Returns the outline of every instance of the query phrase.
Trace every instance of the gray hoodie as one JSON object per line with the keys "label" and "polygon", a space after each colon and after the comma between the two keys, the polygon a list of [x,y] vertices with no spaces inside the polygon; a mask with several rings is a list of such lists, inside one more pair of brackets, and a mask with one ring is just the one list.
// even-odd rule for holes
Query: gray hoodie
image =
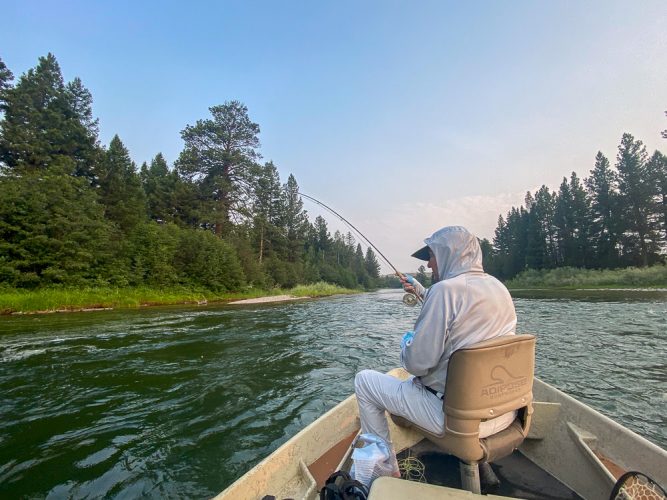
{"label": "gray hoodie", "polygon": [[431,286],[425,296],[421,312],[414,327],[415,335],[412,341],[404,346],[401,353],[402,362],[407,371],[421,379],[422,383],[440,392],[444,392],[449,359],[454,350],[488,339],[508,334],[514,334],[516,323],[515,309],[510,295],[505,286],[496,279],[483,271],[481,249],[476,237],[459,225],[440,229],[429,238],[424,240],[435,256],[440,281]]}

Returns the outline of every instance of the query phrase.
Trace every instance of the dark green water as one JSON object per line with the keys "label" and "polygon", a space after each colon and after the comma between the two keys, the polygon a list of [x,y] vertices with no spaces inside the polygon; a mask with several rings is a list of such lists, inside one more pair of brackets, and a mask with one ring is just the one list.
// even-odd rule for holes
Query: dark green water
{"label": "dark green water", "polygon": [[[0,318],[0,498],[134,498],[138,497],[205,498],[214,495],[298,431],[352,392],[354,373],[363,368],[388,369],[398,365],[398,347],[402,333],[411,327],[418,311],[401,305],[399,291],[385,292],[280,305],[244,307],[163,308],[133,311]],[[537,375],[666,448],[667,378],[667,296],[663,293],[608,295],[597,291],[593,297],[566,296],[516,299],[520,331],[538,334]]]}

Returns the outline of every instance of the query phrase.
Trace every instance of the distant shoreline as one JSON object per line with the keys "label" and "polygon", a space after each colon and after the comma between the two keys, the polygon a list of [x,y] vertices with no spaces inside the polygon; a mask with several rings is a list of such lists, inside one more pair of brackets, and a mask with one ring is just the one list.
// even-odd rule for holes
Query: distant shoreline
{"label": "distant shoreline", "polygon": [[531,269],[523,272],[511,279],[507,280],[505,284],[510,290],[523,289],[557,289],[584,290],[606,289],[631,290],[644,289],[648,290],[663,289],[667,287],[667,264],[657,264],[651,267],[637,268],[632,267],[615,269],[586,269],[567,267],[537,270]]}
{"label": "distant shoreline", "polygon": [[[291,295],[278,295],[276,296],[267,296],[238,300],[221,300],[192,302],[190,301],[174,303],[175,302],[161,303],[151,303],[141,304],[137,307],[143,308],[170,305],[200,305],[219,304],[240,305],[265,304],[294,301],[314,298],[308,296],[298,297]],[[14,316],[25,315],[66,313],[83,312],[95,312],[122,309],[129,309],[129,307],[82,307],[78,308],[63,308],[47,310],[27,311],[17,311],[1,314]]]}
{"label": "distant shoreline", "polygon": [[634,287],[621,286],[613,287],[614,286],[606,287],[552,287],[542,286],[540,287],[508,287],[509,292],[517,291],[521,292],[526,291],[616,291],[639,292],[649,292],[653,291],[662,292],[667,292],[667,287],[640,287],[642,286]]}
{"label": "distant shoreline", "polygon": [[0,315],[8,316],[102,311],[141,308],[154,306],[227,304],[234,305],[270,303],[283,302],[345,294],[361,293],[362,290],[347,289],[326,283],[317,283],[310,285],[300,285],[291,289],[282,290],[278,289],[268,290],[251,289],[241,292],[217,292],[181,289],[166,290],[143,288],[44,289],[32,290],[14,289],[0,289]]}
{"label": "distant shoreline", "polygon": [[[12,289],[0,289],[0,316],[12,316],[92,312],[176,305],[197,305],[202,306],[214,304],[243,305],[266,304],[294,301],[340,295],[362,293],[361,290],[346,289],[332,285],[319,283],[317,284],[300,286],[290,290],[254,290],[243,292],[233,292],[219,293],[204,291],[176,290],[167,291],[141,288],[72,290],[66,289],[45,289],[32,291]],[[619,285],[606,287],[509,287],[510,294],[525,295],[545,293],[580,293],[584,292],[647,293],[654,292],[667,293],[667,287],[648,287],[644,286],[630,287]]]}

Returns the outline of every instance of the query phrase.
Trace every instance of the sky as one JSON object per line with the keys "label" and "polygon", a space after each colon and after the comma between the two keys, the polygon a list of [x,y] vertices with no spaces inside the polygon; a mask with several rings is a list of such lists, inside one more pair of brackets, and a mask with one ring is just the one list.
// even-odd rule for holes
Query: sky
{"label": "sky", "polygon": [[[170,2],[0,1],[0,56],[16,77],[35,66],[39,56],[54,53],[67,81],[79,76],[94,97],[93,111],[100,121],[100,139],[104,145],[117,133],[138,165],[162,152],[171,166],[184,146],[179,134],[187,125],[210,116],[208,108],[235,99],[247,105],[250,118],[259,124],[262,160],[275,162],[283,182],[293,173],[302,191],[332,207],[357,227],[400,271],[414,271],[420,263],[409,255],[423,245],[422,240],[444,225],[464,225],[481,238],[492,239],[499,215],[522,204],[526,193],[545,184],[554,191],[573,170],[582,178],[588,176],[599,150],[614,164],[621,135],[626,132],[643,141],[650,155],[656,148],[667,154],[667,143],[659,133],[667,128],[667,6],[664,0],[462,2],[446,1],[262,1]],[[348,228],[305,199],[310,219],[323,214],[332,232]]]}

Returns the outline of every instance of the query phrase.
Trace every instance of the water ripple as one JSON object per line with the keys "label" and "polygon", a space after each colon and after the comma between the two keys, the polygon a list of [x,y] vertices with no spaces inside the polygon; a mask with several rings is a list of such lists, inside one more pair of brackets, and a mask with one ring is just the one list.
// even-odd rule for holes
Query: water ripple
{"label": "water ripple", "polygon": [[[403,307],[398,290],[289,304],[243,307],[163,308],[135,311],[0,319],[0,371],[0,497],[92,498],[181,497],[208,497],[215,494],[302,428],[352,393],[355,372],[364,368],[387,370],[399,364],[398,348],[402,334],[412,327],[419,309]],[[589,292],[582,301],[565,298],[516,299],[520,331],[538,334],[537,375],[664,447],[667,443],[664,418],[667,401],[667,308],[664,300],[591,301]]]}

